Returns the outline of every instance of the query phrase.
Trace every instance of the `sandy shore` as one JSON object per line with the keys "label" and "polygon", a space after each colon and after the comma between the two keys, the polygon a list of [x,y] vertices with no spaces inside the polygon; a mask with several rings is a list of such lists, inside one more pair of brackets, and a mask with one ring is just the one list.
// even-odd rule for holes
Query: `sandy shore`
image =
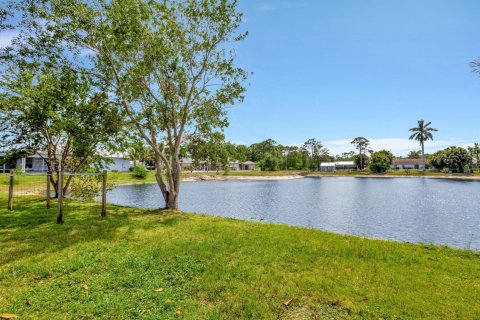
{"label": "sandy shore", "polygon": [[438,175],[434,175],[436,176],[430,175],[381,175],[377,174],[363,175],[344,175],[324,174],[320,175],[316,174],[309,174],[305,177],[319,178],[326,177],[344,177],[367,178],[415,178],[438,179],[462,180],[476,181],[480,181],[480,176],[460,176]]}
{"label": "sandy shore", "polygon": [[185,182],[200,181],[216,181],[239,180],[255,180],[259,181],[270,180],[287,180],[304,178],[306,176],[298,175],[282,175],[274,176],[276,175],[266,176],[236,176],[230,175],[232,176],[216,175],[200,175],[198,176],[191,176],[185,177],[181,180]]}

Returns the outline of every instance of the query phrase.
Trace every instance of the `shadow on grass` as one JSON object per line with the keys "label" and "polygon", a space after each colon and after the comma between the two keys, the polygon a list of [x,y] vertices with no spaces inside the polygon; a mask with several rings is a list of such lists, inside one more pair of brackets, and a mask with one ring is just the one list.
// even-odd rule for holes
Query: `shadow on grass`
{"label": "shadow on grass", "polygon": [[[80,243],[101,240],[112,240],[118,236],[118,231],[122,229],[127,237],[138,229],[146,230],[156,228],[160,225],[173,226],[180,222],[181,216],[167,211],[138,209],[109,205],[107,211],[107,217],[103,218],[100,215],[100,207],[98,203],[87,203],[72,201],[68,201],[65,206],[64,219],[64,224],[56,224],[57,204],[52,202],[51,209],[45,209],[45,200],[34,197],[17,200],[13,211],[8,211],[1,200],[0,215],[0,251],[7,254],[0,255],[0,265],[25,257],[57,251]],[[139,216],[151,216],[151,219],[134,219]],[[152,223],[154,219],[160,224]]]}

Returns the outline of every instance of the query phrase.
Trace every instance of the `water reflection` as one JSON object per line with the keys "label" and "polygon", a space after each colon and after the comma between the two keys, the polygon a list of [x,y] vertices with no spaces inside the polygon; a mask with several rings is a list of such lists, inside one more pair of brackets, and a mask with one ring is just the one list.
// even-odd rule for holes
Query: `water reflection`
{"label": "water reflection", "polygon": [[[180,206],[182,210],[249,220],[282,223],[298,226],[310,227],[334,232],[401,241],[433,243],[480,250],[480,224],[479,203],[480,183],[472,182],[415,178],[377,179],[342,177],[329,178],[325,177],[274,181],[221,181],[187,182],[182,184]],[[152,208],[163,207],[163,201],[157,185],[132,185],[119,187],[109,192],[108,198],[109,202],[130,206]]]}

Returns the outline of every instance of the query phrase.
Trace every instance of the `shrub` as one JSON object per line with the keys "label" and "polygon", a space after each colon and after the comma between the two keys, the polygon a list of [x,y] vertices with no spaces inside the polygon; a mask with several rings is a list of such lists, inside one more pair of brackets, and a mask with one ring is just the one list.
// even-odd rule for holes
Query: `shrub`
{"label": "shrub", "polygon": [[134,177],[141,179],[146,179],[146,178],[148,174],[148,170],[143,166],[135,166],[133,169],[133,173]]}
{"label": "shrub", "polygon": [[92,200],[99,194],[101,187],[101,176],[75,176],[72,180],[70,187],[70,193],[73,198],[81,200]]}
{"label": "shrub", "polygon": [[391,164],[393,160],[393,156],[391,152],[386,150],[383,150],[373,153],[369,162],[369,168],[371,172],[376,173],[383,173],[387,171],[390,167]]}
{"label": "shrub", "polygon": [[447,168],[444,168],[439,171],[442,173],[448,173],[451,171]]}
{"label": "shrub", "polygon": [[466,149],[459,147],[449,147],[449,148],[439,151],[430,156],[430,164],[436,168],[442,170],[446,167],[449,171],[456,172],[464,172],[464,170],[468,168],[468,173],[470,170],[470,164],[472,160],[471,156]]}
{"label": "shrub", "polygon": [[20,175],[25,173],[26,172],[21,169],[13,169],[9,171],[11,172],[10,173],[14,174],[15,175]]}

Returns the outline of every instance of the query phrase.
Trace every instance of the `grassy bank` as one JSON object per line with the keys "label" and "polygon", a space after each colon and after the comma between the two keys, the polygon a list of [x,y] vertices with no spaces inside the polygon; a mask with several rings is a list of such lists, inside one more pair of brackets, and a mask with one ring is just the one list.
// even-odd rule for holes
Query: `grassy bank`
{"label": "grassy bank", "polygon": [[[206,216],[115,207],[109,207],[108,217],[103,220],[91,210],[78,210],[67,214],[65,225],[55,225],[55,208],[50,212],[42,208],[43,202],[18,203],[16,212],[5,211],[5,197],[0,200],[0,313],[15,313],[21,319],[323,319],[480,319],[480,257],[478,253],[440,247],[405,244],[337,235],[314,230],[233,220]],[[282,303],[293,298],[287,310]]]}

